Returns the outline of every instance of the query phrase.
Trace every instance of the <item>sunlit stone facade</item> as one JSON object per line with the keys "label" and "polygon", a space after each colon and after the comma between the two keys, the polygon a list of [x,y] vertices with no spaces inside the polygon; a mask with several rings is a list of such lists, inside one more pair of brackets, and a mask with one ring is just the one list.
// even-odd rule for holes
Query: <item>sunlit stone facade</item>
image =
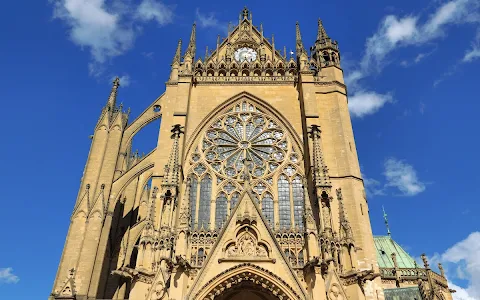
{"label": "sunlit stone facade", "polygon": [[[110,96],[96,126],[78,197],[72,214],[70,228],[50,299],[163,299],[168,300],[203,299],[385,299],[384,288],[419,287],[411,293],[430,299],[451,299],[445,277],[416,266],[407,281],[398,266],[388,267],[379,266],[368,214],[368,207],[359,165],[348,107],[338,44],[329,38],[322,23],[318,21],[318,34],[308,54],[303,43],[298,23],[296,27],[296,52],[289,55],[276,49],[274,37],[264,37],[263,28],[253,25],[250,11],[245,9],[240,13],[238,24],[230,28],[226,38],[217,40],[216,47],[202,59],[196,57],[195,24],[185,52],[180,41],[172,63],[165,92],[134,120],[115,103],[120,80],[115,80]],[[144,126],[161,117],[157,148],[141,157],[132,151],[132,139]]]}

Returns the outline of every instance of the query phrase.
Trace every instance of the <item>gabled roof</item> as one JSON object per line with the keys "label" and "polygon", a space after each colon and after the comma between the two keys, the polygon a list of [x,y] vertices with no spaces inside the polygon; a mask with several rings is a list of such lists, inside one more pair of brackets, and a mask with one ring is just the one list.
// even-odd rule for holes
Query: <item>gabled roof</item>
{"label": "gabled roof", "polygon": [[395,253],[397,262],[399,268],[415,268],[415,263],[413,258],[397,243],[389,236],[375,236],[374,241],[377,252],[377,260],[380,268],[394,268],[394,264],[391,255],[393,253]]}

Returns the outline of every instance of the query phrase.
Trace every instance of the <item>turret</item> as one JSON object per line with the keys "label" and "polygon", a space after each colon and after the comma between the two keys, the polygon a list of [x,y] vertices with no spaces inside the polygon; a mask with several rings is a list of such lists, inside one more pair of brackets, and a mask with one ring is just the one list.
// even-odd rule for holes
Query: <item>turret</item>
{"label": "turret", "polygon": [[311,47],[312,54],[312,58],[315,62],[318,68],[333,66],[340,67],[340,54],[337,41],[332,41],[326,32],[326,31],[321,20],[319,18],[318,23],[317,38],[315,42],[314,46]]}

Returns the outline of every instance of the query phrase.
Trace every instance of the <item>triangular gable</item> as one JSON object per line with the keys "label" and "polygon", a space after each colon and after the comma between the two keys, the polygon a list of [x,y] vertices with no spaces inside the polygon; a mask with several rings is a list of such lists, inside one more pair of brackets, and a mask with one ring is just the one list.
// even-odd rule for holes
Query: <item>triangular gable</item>
{"label": "triangular gable", "polygon": [[[265,47],[266,54],[272,59],[273,46],[267,38],[263,37],[261,33],[255,26],[251,26],[250,20],[244,19],[239,25],[235,26],[228,36],[220,44],[218,50],[218,54],[216,49],[212,52],[207,60],[204,64],[212,61],[216,61],[216,57],[220,54],[219,60],[222,60],[228,43],[229,43],[235,48],[243,46],[248,46],[256,48],[263,44]],[[282,60],[283,62],[284,58],[276,48],[275,55],[275,60],[277,61]]]}
{"label": "triangular gable", "polygon": [[251,192],[251,188],[247,182],[240,196],[241,199],[233,210],[220,234],[212,248],[203,266],[200,270],[187,296],[188,299],[194,299],[195,295],[204,287],[207,282],[210,282],[228,270],[247,262],[251,265],[255,265],[275,274],[282,274],[282,278],[288,286],[298,294],[306,298],[306,293],[275,238],[255,199],[255,195]]}

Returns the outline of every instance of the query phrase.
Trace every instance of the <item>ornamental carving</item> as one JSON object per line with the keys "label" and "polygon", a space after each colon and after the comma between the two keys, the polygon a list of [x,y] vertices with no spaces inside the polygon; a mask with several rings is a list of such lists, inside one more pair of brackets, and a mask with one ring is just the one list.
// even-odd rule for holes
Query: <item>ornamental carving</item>
{"label": "ornamental carving", "polygon": [[330,288],[330,290],[328,294],[330,300],[343,300],[345,299],[341,292],[341,290],[339,286],[335,284]]}
{"label": "ornamental carving", "polygon": [[268,253],[264,246],[258,245],[257,241],[253,235],[247,233],[241,236],[235,245],[231,245],[226,251],[227,257],[268,257]]}

